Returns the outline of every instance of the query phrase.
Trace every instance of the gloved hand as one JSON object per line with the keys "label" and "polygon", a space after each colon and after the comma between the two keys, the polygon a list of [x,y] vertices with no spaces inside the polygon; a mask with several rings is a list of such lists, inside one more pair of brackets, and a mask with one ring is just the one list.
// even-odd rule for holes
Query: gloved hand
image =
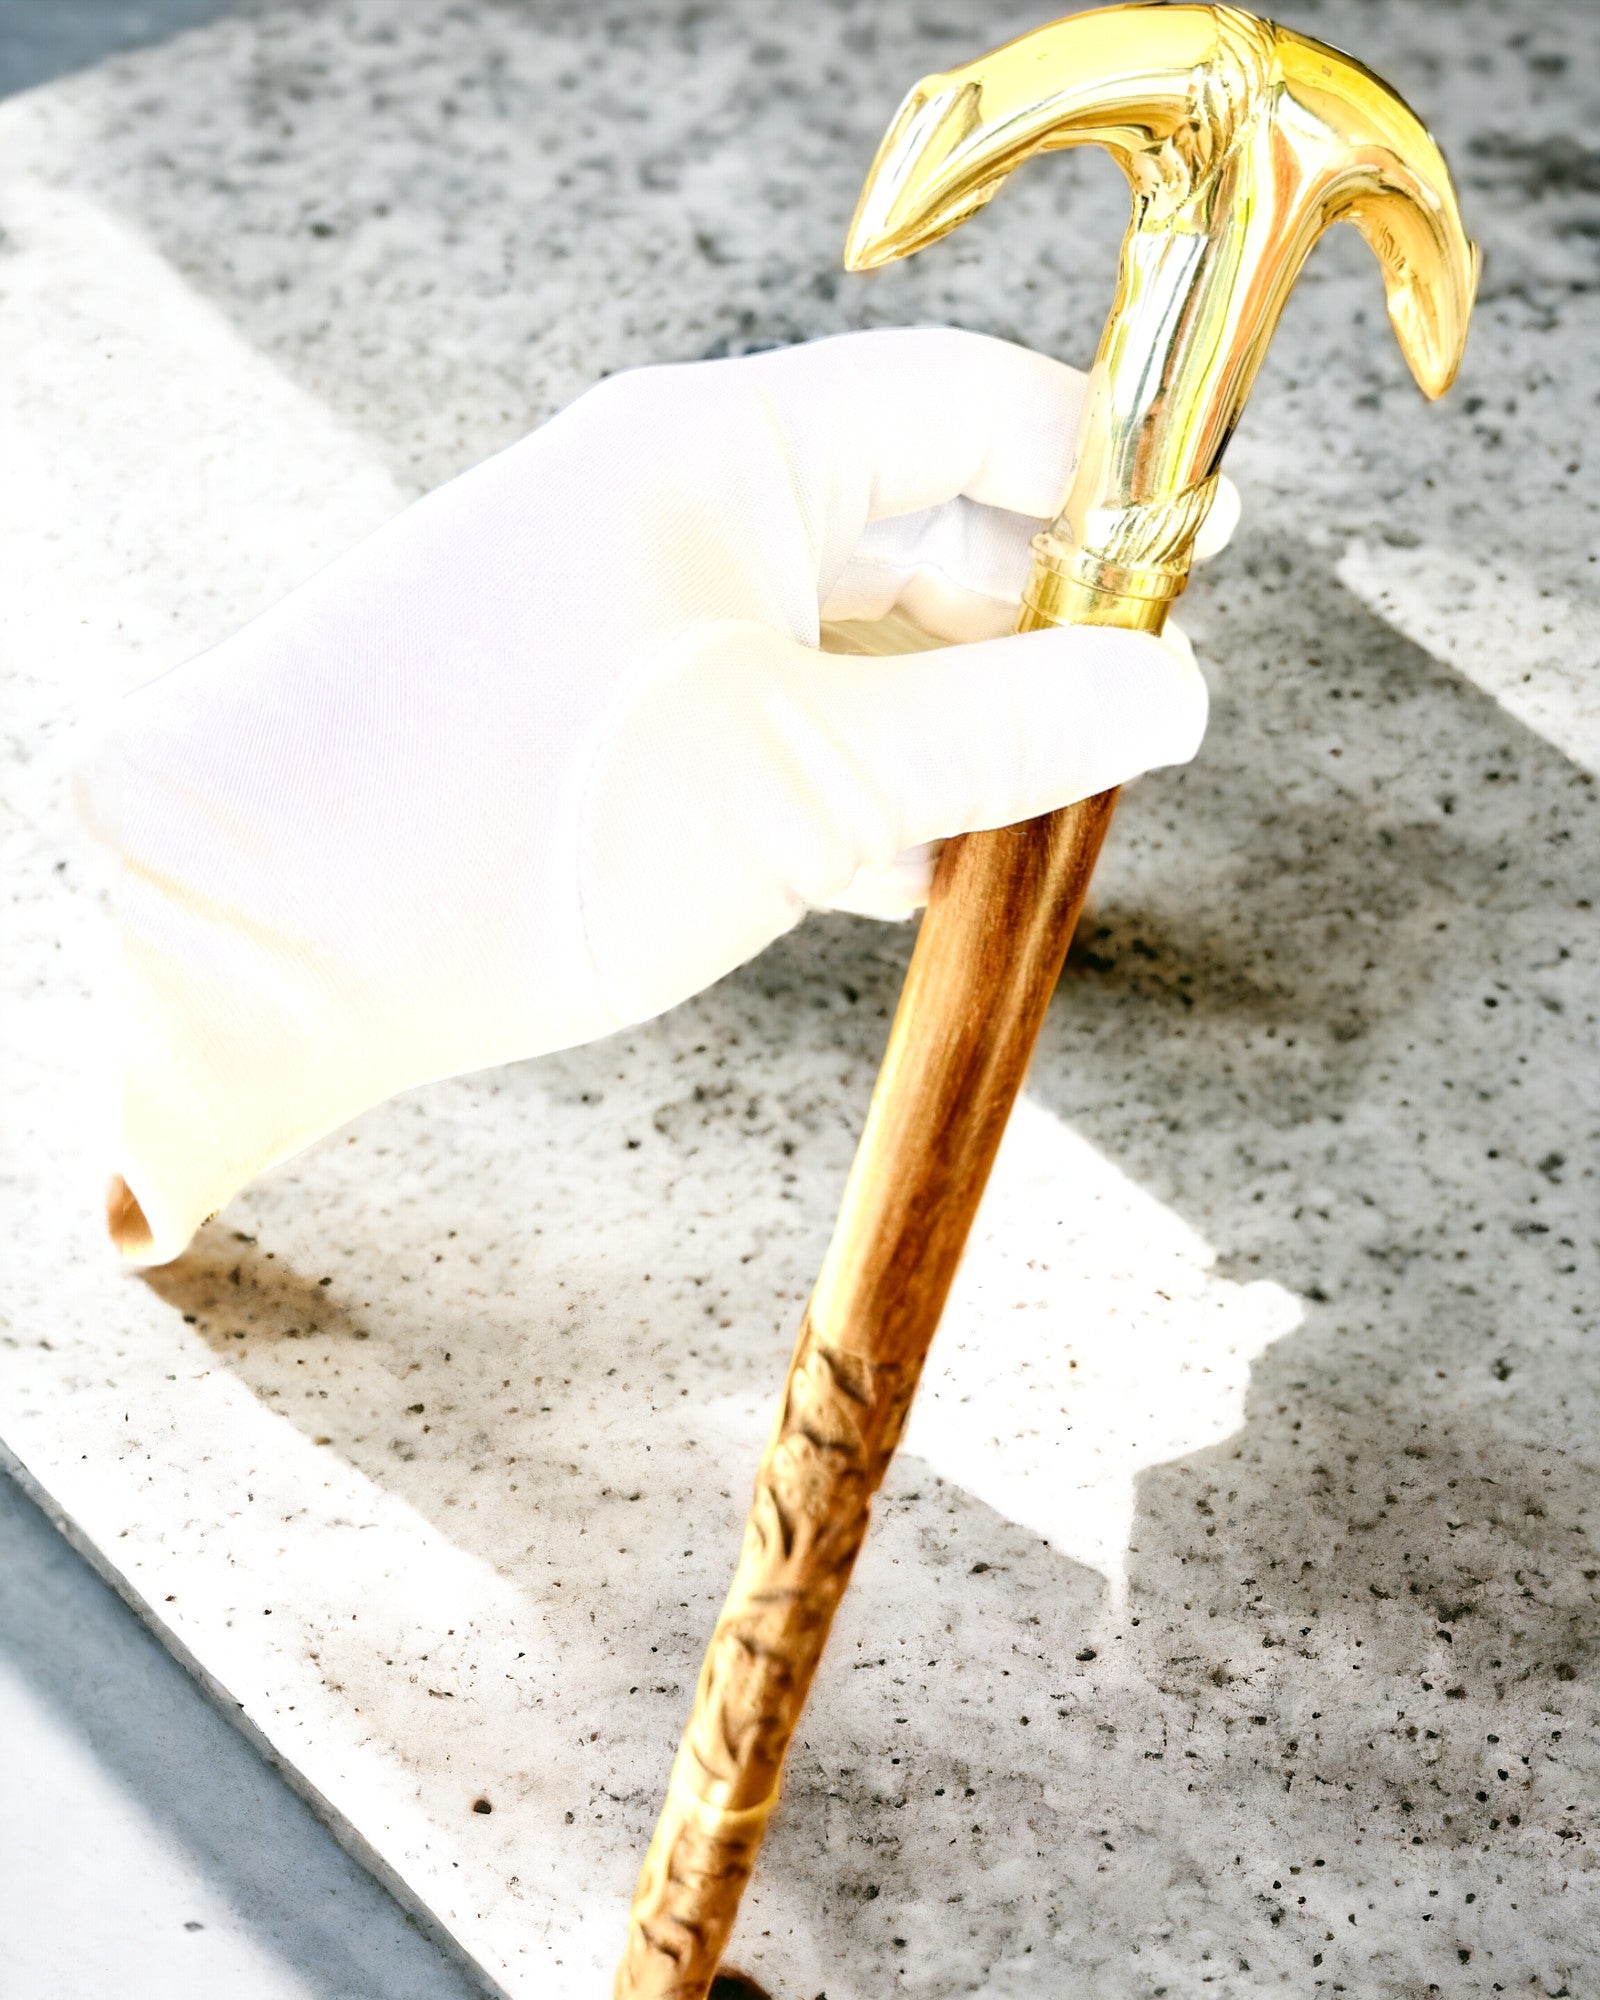
{"label": "gloved hand", "polygon": [[[131,696],[81,790],[92,828],[122,852],[124,1131],[110,1227],[130,1262],[161,1263],[254,1175],[376,1102],[422,1081],[580,1043],[660,1012],[736,967],[819,905],[906,914],[926,895],[929,841],[1025,819],[1195,753],[1206,721],[1205,685],[1182,647],[1110,629],[1007,634],[1038,521],[1059,504],[1084,378],[1003,342],[950,330],[859,334],[733,361],[646,369],[606,381],[537,432],[413,506],[228,641]],[[898,605],[953,648],[884,659],[819,652],[820,620],[877,618]]]}

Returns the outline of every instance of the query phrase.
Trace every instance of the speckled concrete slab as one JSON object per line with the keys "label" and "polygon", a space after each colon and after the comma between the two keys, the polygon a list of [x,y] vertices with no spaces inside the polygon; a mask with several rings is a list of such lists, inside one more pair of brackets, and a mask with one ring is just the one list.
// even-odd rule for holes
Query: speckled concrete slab
{"label": "speckled concrete slab", "polygon": [[[784,2000],[933,1996],[1586,1993],[1600,1985],[1596,1277],[1596,585],[1600,23],[1588,7],[1328,0],[1291,18],[1373,61],[1423,107],[1456,160],[1488,272],[1463,382],[1438,410],[1409,388],[1362,245],[1329,241],[1302,282],[1230,463],[1248,497],[1239,543],[1186,603],[1216,695],[1203,759],[1131,793],[807,1724],[736,1951]],[[1,1433],[26,1478],[351,1844],[509,1994],[602,1992],[798,1310],[825,1239],[910,939],[851,919],[814,922],[691,1006],[616,1042],[413,1094],[255,1187],[149,1283],[108,1272],[92,1227],[104,918],[56,803],[70,729],[106,695],[222,633],[372,521],[555,409],[602,370],[883,321],[954,320],[1083,357],[1106,301],[1123,210],[1103,161],[1042,163],[938,253],[864,282],[837,274],[838,242],[864,162],[906,82],[1034,22],[1015,6],[451,7],[371,3],[259,11],[47,89],[6,108],[1,396],[7,401],[7,1241]]]}

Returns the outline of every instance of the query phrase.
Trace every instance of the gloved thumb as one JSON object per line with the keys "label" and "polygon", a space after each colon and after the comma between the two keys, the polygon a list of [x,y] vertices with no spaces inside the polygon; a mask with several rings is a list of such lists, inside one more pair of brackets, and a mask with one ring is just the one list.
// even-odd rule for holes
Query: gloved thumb
{"label": "gloved thumb", "polygon": [[864,866],[879,863],[928,840],[1026,820],[1117,785],[1149,769],[1188,762],[1198,749],[1207,720],[1208,694],[1186,639],[1174,629],[1163,638],[1109,628],[1072,626],[920,652],[867,659],[813,655],[805,671],[810,707],[859,779],[858,830]]}
{"label": "gloved thumb", "polygon": [[583,842],[585,932],[601,989],[619,1020],[638,1020],[663,1010],[749,958],[811,909],[849,904],[851,884],[928,841],[1032,818],[1193,755],[1204,732],[1208,694],[1186,644],[1107,628],[1061,628],[891,656],[826,655],[768,627],[735,620],[688,635],[634,697],[593,770]]}
{"label": "gloved thumb", "polygon": [[[887,863],[864,865],[829,906],[834,909],[894,921],[907,920],[927,903],[942,841],[933,839],[903,850]],[[1200,680],[1193,649],[1185,633],[1175,624],[1169,623],[1161,636],[1162,647],[1174,655],[1185,672],[1184,700],[1193,693],[1192,680]],[[1204,728],[1206,691],[1202,680],[1198,689],[1201,706],[1195,735]],[[1163,722],[1163,727],[1175,731],[1182,723],[1177,710]]]}

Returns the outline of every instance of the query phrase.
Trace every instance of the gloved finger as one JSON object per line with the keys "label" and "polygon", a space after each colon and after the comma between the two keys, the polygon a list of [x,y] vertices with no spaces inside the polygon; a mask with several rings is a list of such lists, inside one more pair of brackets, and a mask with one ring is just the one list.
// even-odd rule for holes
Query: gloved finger
{"label": "gloved finger", "polygon": [[1176,655],[1182,665],[1189,671],[1197,675],[1200,671],[1194,647],[1186,631],[1175,621],[1169,618],[1160,635],[1160,643]]}
{"label": "gloved finger", "polygon": [[694,630],[658,656],[598,752],[588,780],[580,843],[580,880],[609,892],[584,891],[586,949],[609,1008],[618,1020],[647,1019],[746,960],[811,910],[851,901],[866,869],[882,873],[912,849],[952,834],[1022,821],[1193,754],[1203,732],[1207,696],[1201,676],[1180,652],[1147,635],[1104,628],[1062,628],[894,656],[831,655],[751,621],[726,620]]}
{"label": "gloved finger", "polygon": [[1195,539],[1193,558],[1198,563],[1203,563],[1221,551],[1230,541],[1237,527],[1242,511],[1241,495],[1236,485],[1225,473],[1219,476],[1215,498]]}
{"label": "gloved finger", "polygon": [[1030,543],[1042,524],[1037,518],[958,498],[940,506],[867,524],[852,556],[822,604],[822,619],[875,621],[899,608],[933,638],[961,641],[1000,636],[1014,628],[1018,602],[1031,565]]}
{"label": "gloved finger", "polygon": [[942,841],[923,842],[900,853],[887,863],[867,865],[859,869],[844,890],[832,898],[828,907],[835,911],[861,915],[885,921],[906,921],[927,903]]}
{"label": "gloved finger", "polygon": [[[869,523],[822,606],[823,620],[877,620],[898,608],[932,637],[960,641],[999,636],[1013,629],[1018,604],[1032,562],[1031,541],[1044,524],[1040,519],[959,498],[937,507]],[[1226,545],[1239,519],[1241,504],[1237,488],[1224,476],[1195,547],[1195,561],[1203,561]]]}
{"label": "gloved finger", "polygon": [[787,441],[812,533],[823,594],[827,595],[869,521],[921,511],[959,496],[1041,519],[1060,506],[1064,467],[1071,466],[1086,378],[1057,361],[992,337],[942,328],[882,330],[841,336],[751,356],[744,363]]}
{"label": "gloved finger", "polygon": [[[905,921],[926,904],[943,841],[935,840],[917,844],[897,854],[888,863],[870,863],[860,868],[844,890],[830,899],[828,908],[889,921]],[[1182,629],[1170,620],[1161,636],[1160,644],[1174,656],[1186,675],[1199,673],[1192,643]]]}
{"label": "gloved finger", "polygon": [[833,657],[793,648],[794,697],[812,709],[833,768],[849,775],[834,809],[840,820],[853,820],[856,842],[848,875],[809,900],[831,904],[860,867],[881,865],[921,842],[1028,819],[1124,782],[1145,770],[1189,761],[1199,746],[1207,716],[1207,690],[1186,643],[1107,628],[1061,628],[890,657]]}

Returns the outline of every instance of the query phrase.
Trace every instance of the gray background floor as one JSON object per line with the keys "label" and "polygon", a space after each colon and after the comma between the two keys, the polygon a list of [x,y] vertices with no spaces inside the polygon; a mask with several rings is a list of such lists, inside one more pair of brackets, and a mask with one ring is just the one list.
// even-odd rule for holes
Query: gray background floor
{"label": "gray background floor", "polygon": [[[0,1901],[4,2000],[175,2000],[457,2000],[475,1990],[220,1716],[181,1668],[4,1475],[0,1475]],[[111,53],[150,43],[231,11],[217,0],[0,0],[0,96],[41,84]]]}
{"label": "gray background floor", "polygon": [[6,1477],[0,1476],[0,1936],[4,1938],[3,2000],[301,2000],[461,2000],[475,1991],[210,1704],[191,1679]]}
{"label": "gray background floor", "polygon": [[[1054,1688],[1098,1602],[1092,1570],[1026,1544],[1014,1517],[907,1466],[846,1614],[961,1632],[904,1717],[850,1670],[834,1675],[771,1850],[768,1906],[810,1925],[833,1998],[893,1989],[900,1928],[923,1958],[910,1988],[1003,1992],[1072,2000],[1257,1991],[1595,1993],[1595,1463],[1592,870],[1594,481],[1581,462],[1597,393],[1593,0],[1295,0],[1291,20],[1361,49],[1437,120],[1490,260],[1461,389],[1424,411],[1384,336],[1371,259],[1350,235],[1317,253],[1229,462],[1250,497],[1239,545],[1187,613],[1214,684],[1214,731],[1202,764],[1131,797],[1105,871],[1096,940],[1041,1049],[1037,1104],[1217,1249],[1219,1284],[1271,1281],[1303,1302],[1304,1326],[1251,1359],[1242,1428],[1162,1442],[1138,1460],[1130,1622],[1027,1733],[1051,1741],[1048,1771],[960,1703],[960,1673]],[[839,228],[883,111],[910,76],[1027,20],[992,0],[779,11],[774,0],[438,8],[423,0],[317,0],[65,84],[28,140],[41,188],[25,268],[61,251],[59,217],[111,246],[113,276],[179,272],[215,342],[257,352],[416,491],[500,444],[610,368],[891,319],[951,318],[1080,356],[1101,310],[1122,212],[1042,167],[950,248],[853,292],[836,279]],[[328,1398],[329,1476],[359,1477],[487,1575],[528,1585],[532,1475],[469,1465],[446,1433],[391,1447],[454,1284],[384,1255],[450,1223],[488,1248],[472,1351],[447,1393],[560,1494],[539,1424],[498,1406],[497,1338],[526,1365],[563,1350],[568,1279],[594,1306],[579,1384],[550,1429],[595,1438],[637,1315],[699,1325],[694,1245],[636,1262],[656,1215],[735,1214],[764,1247],[725,1306],[739,1345],[700,1356],[697,1392],[770,1397],[788,1341],[788,1304],[815,1268],[899,970],[896,941],[822,924],[625,1048],[448,1087],[368,1121],[362,1144],[406,1147],[409,1177],[376,1227],[365,1172],[325,1152],[256,1192],[232,1224],[260,1236],[248,1333],[212,1380],[274,1402],[305,1354]],[[16,1656],[0,1705],[22,1725],[7,1784],[33,1857],[6,1884],[35,1965],[9,1955],[3,1997],[459,1991],[181,1677],[34,1521],[33,1560],[4,1551]],[[585,1849],[622,1874],[644,1840],[682,1704],[664,1685],[647,1714],[608,1700],[621,1668],[540,1600],[566,1687],[607,1725],[594,1767],[610,1788]],[[159,509],[121,507],[134,457],[75,513],[91,530],[53,574],[157,572],[128,594],[144,635],[211,577]],[[218,11],[37,5],[0,13],[19,86],[124,47]],[[157,1324],[149,1298],[63,1326],[71,1284],[41,1199],[37,1229],[3,1232],[37,1282],[35,1322],[94,1362]],[[946,1849],[931,1838],[956,1761],[983,1774],[959,1911],[905,1924]],[[269,1271],[306,1270],[343,1228],[352,1259],[305,1349],[286,1342]],[[656,1490],[694,1495],[683,1599],[720,1590],[733,1523],[678,1456]],[[738,1130],[744,1093],[687,1101],[680,1058],[744,1038],[763,1074],[762,1127]],[[566,1229],[572,1261],[517,1268],[531,1189],[558,1215],[604,1187],[629,1227]],[[493,1819],[459,1818],[480,1843],[541,1804],[503,1754]],[[213,442],[204,493],[244,456],[213,401],[181,433]],[[398,1299],[411,1307],[357,1351],[340,1300]],[[166,1319],[206,1313],[206,1255],[167,1283]],[[137,1464],[102,1512],[106,1560],[121,1562]],[[60,1396],[62,1466],[81,1456],[85,1398]],[[751,1199],[781,1139],[787,1218]],[[210,1549],[238,1553],[244,1522],[201,1508]],[[588,1181],[531,1142],[549,1130],[597,1165]],[[673,1624],[672,1678],[692,1677],[702,1634]],[[630,1567],[626,1644],[656,1607]],[[77,1362],[19,1365],[45,1399]],[[194,1333],[190,1361],[214,1361],[233,1319]],[[622,1153],[624,1116],[654,1105],[643,1150]],[[546,1509],[539,1559],[582,1524]],[[37,284],[63,314],[89,303],[48,273]],[[70,460],[53,403],[41,460]],[[186,1493],[192,1460],[144,1455]],[[593,1892],[610,1926],[626,1881]],[[314,1442],[273,1419],[280,1453]]]}
{"label": "gray background floor", "polygon": [[228,0],[0,0],[0,96],[35,86],[114,53],[146,45],[236,10]]}

